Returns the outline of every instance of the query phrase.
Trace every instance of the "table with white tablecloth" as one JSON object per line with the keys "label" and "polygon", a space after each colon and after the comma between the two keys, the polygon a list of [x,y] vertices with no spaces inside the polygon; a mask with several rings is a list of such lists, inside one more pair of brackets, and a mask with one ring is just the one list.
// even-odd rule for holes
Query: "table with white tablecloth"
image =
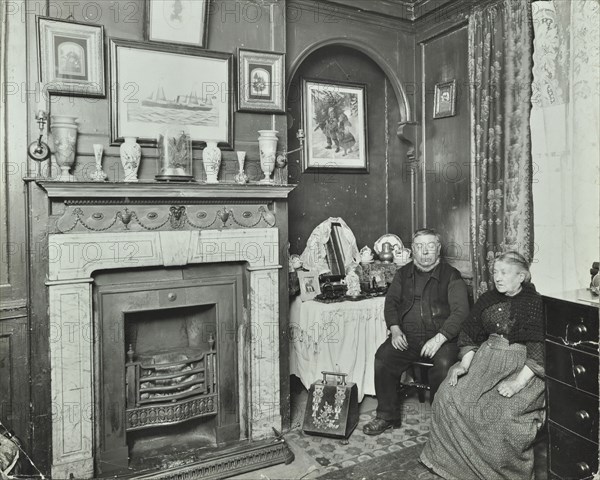
{"label": "table with white tablecloth", "polygon": [[290,372],[300,378],[305,387],[309,388],[312,383],[322,378],[322,371],[342,372],[348,374],[347,381],[357,383],[359,402],[365,395],[374,395],[374,356],[379,346],[385,341],[387,334],[383,311],[385,298],[379,297],[357,301],[348,301],[333,303],[323,303],[312,300],[304,302],[298,296],[290,304]]}

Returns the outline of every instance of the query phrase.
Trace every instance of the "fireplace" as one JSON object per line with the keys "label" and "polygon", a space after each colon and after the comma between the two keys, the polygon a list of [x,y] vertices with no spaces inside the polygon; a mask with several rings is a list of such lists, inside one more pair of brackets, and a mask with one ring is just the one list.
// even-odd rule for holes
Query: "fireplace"
{"label": "fireplace", "polygon": [[[277,432],[283,428],[280,407],[279,339],[282,334],[279,309],[280,299],[280,251],[288,231],[277,226],[277,205],[281,204],[282,220],[286,221],[285,199],[291,187],[253,187],[219,186],[203,189],[193,185],[92,185],[42,182],[52,204],[55,227],[48,236],[49,256],[48,286],[50,323],[54,332],[50,341],[52,414],[52,476],[56,478],[92,478],[134,473],[137,478],[222,478],[294,458]],[[186,197],[185,205],[169,203],[174,197]]]}
{"label": "fireplace", "polygon": [[245,271],[243,263],[193,265],[182,268],[118,270],[94,275],[94,316],[96,320],[97,346],[95,350],[96,388],[96,470],[99,475],[113,475],[156,468],[184,459],[197,458],[247,438],[247,429],[243,422],[248,418],[245,385],[238,374],[238,358],[244,358],[246,346],[238,336],[239,325],[243,323]]}

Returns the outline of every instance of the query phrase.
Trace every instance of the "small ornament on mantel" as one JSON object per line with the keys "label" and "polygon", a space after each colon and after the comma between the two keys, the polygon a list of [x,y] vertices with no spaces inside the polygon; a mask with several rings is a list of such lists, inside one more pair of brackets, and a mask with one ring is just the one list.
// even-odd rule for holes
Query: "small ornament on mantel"
{"label": "small ornament on mantel", "polygon": [[244,167],[246,152],[244,151],[237,151],[236,153],[238,161],[239,171],[236,175],[235,178],[236,183],[240,184],[244,184],[248,182],[248,176],[244,172]]}
{"label": "small ornament on mantel", "polygon": [[93,181],[102,182],[106,181],[108,175],[103,171],[102,167],[103,145],[101,144],[93,144],[93,146],[95,161],[96,171],[92,173],[90,177]]}

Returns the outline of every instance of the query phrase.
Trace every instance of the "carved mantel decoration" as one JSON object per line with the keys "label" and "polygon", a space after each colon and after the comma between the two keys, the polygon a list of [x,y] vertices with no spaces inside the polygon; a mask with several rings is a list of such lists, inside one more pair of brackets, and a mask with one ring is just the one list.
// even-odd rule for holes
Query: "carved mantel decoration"
{"label": "carved mantel decoration", "polygon": [[[282,440],[273,437],[273,429],[281,431],[279,372],[279,335],[272,335],[273,325],[279,325],[280,244],[287,238],[281,236],[278,215],[278,202],[284,202],[294,186],[273,185],[195,185],[143,183],[135,184],[111,184],[67,183],[45,181],[37,183],[47,192],[51,204],[53,224],[48,234],[49,266],[47,278],[50,325],[70,335],[59,335],[51,345],[51,395],[54,404],[52,426],[52,478],[92,478],[95,473],[95,454],[94,419],[59,414],[73,405],[91,405],[94,398],[94,341],[90,341],[90,332],[94,332],[93,288],[95,271],[152,267],[181,267],[202,263],[236,262],[245,264],[249,280],[247,289],[248,305],[240,335],[248,352],[247,357],[239,359],[239,373],[248,384],[247,395],[240,395],[240,412],[244,412],[246,439],[265,442],[260,449],[246,454],[248,466],[261,459],[268,448],[277,453],[279,462],[269,456],[271,465],[289,459],[290,452],[281,448]],[[180,473],[164,472],[159,478],[183,478],[190,467],[197,474],[208,466],[203,463],[195,467],[183,466]],[[213,467],[233,471],[240,465],[223,456]]]}

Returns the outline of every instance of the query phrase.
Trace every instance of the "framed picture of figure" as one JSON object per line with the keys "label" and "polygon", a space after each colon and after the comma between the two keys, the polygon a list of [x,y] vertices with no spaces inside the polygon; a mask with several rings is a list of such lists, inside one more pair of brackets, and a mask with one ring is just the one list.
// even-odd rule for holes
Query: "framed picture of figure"
{"label": "framed picture of figure", "polygon": [[433,117],[434,119],[454,116],[456,107],[456,80],[435,84],[434,95],[434,110]]}
{"label": "framed picture of figure", "polygon": [[102,25],[98,25],[80,22],[59,20],[53,18],[37,16],[37,25],[39,70],[40,82],[48,92],[60,95],[85,96],[105,96],[104,50],[104,30]]}
{"label": "framed picture of figure", "polygon": [[284,54],[252,50],[238,49],[238,111],[255,112],[284,113],[285,86],[284,69]]}
{"label": "framed picture of figure", "polygon": [[317,295],[321,293],[319,278],[318,274],[316,272],[304,271],[298,271],[298,277],[300,288],[300,295],[302,301],[306,301],[314,299]]}
{"label": "framed picture of figure", "polygon": [[208,18],[209,14],[210,0],[146,0],[146,40],[182,44],[205,48],[207,47]]}
{"label": "framed picture of figure", "polygon": [[330,170],[355,173],[362,172],[367,173],[369,169],[367,142],[367,102],[365,85],[328,81],[307,79],[303,78],[301,82],[304,130],[306,138],[303,171]]}

